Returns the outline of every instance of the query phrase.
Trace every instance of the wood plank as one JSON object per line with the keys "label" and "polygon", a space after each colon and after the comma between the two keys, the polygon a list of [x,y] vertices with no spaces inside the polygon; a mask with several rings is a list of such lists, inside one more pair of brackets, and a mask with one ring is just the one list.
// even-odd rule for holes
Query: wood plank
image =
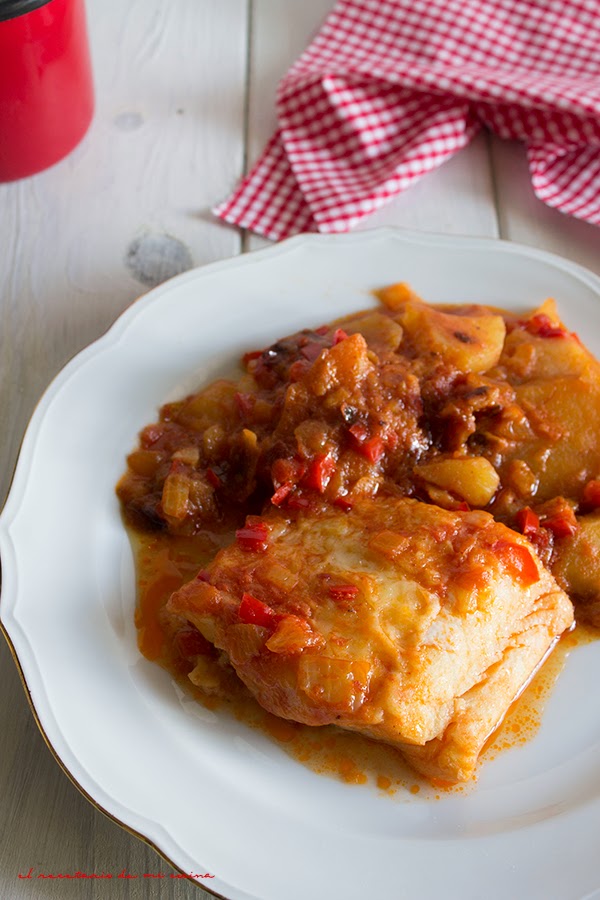
{"label": "wood plank", "polygon": [[[386,206],[361,223],[360,229],[391,225],[424,231],[497,237],[498,233],[487,137],[482,134],[465,149],[435,171],[427,175]],[[330,0],[305,0],[300,4],[283,4],[277,0],[254,0],[251,33],[248,139],[248,163],[253,164],[276,126],[274,98],[278,81],[307,45],[331,7]],[[256,235],[248,234],[244,243],[246,250],[267,246],[271,243]]]}
{"label": "wood plank", "polygon": [[[97,92],[97,108],[90,132],[69,158],[33,178],[0,187],[0,243],[4,249],[0,266],[0,412],[3,430],[0,446],[0,503],[6,494],[25,425],[42,390],[67,359],[106,330],[118,314],[150,286],[184,269],[240,252],[240,233],[217,222],[208,211],[213,203],[235,183],[242,171],[248,8],[246,0],[131,0],[87,0]],[[85,800],[55,763],[36,727],[6,643],[0,639],[0,825],[4,838],[0,847],[0,896],[18,900],[72,896],[86,900],[102,896],[133,898],[158,896],[157,887],[142,878],[144,873],[165,872],[159,896],[196,899],[203,895],[194,884],[169,879],[170,867],[152,849],[118,827]],[[75,884],[34,878],[39,872],[120,872],[125,868],[139,878],[102,883],[80,880]],[[17,878],[34,866],[32,880]]]}
{"label": "wood plank", "polygon": [[[69,158],[34,178],[0,186],[0,241],[4,249],[0,280],[3,313],[0,406],[11,433],[4,434],[3,451],[12,459],[35,400],[52,375],[75,352],[101,334],[125,307],[151,286],[186,268],[239,252],[240,234],[216,221],[208,212],[213,201],[236,181],[242,166],[246,36],[246,3],[242,0],[222,4],[217,0],[178,0],[170,5],[157,0],[124,4],[114,0],[90,2],[90,28],[96,62],[97,111],[89,134]],[[6,490],[10,465],[0,471],[0,498]]]}
{"label": "wood plank", "polygon": [[500,232],[501,237],[547,250],[563,256],[600,274],[600,228],[550,208],[535,196],[531,184],[524,145],[520,143],[493,138],[491,146],[495,176]]}

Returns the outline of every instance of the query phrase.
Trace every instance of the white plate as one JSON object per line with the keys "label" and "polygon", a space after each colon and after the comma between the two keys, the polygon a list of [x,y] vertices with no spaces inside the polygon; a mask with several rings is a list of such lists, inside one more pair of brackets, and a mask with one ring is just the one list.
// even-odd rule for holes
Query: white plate
{"label": "white plate", "polygon": [[310,236],[182,275],[148,294],[125,313],[107,335],[80,354],[61,373],[41,400],[25,437],[10,496],[0,520],[2,571],[1,619],[22,670],[42,730],[74,781],[103,809],[148,840],[184,873],[215,874],[204,886],[229,898],[271,900],[444,897],[465,900],[582,900],[600,889],[598,842],[600,819],[600,642],[573,651],[546,708],[541,730],[529,744],[505,753],[484,766],[477,787],[469,793],[405,802],[364,786],[351,786],[317,775],[295,762],[267,737],[222,714],[209,713],[180,694],[167,674],[138,655],[132,618],[135,597],[132,558],[113,489],[140,428],[155,417],[159,405],[212,378],[244,352],[290,332],[369,305],[371,289],[403,279],[430,301],[478,301],[512,308],[531,307],[552,293],[566,320],[600,356],[600,279],[563,259],[505,242],[422,235],[383,230],[344,236]]}

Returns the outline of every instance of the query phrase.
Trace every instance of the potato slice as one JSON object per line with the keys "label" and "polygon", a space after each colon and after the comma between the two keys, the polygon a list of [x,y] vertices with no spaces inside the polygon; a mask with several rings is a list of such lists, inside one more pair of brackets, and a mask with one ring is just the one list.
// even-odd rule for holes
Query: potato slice
{"label": "potato slice", "polygon": [[500,363],[507,368],[510,380],[515,376],[529,380],[566,376],[579,376],[589,381],[597,380],[600,376],[600,364],[582,344],[576,335],[570,332],[562,322],[558,314],[555,301],[549,298],[543,304],[528,315],[523,322],[530,323],[540,319],[547,319],[550,325],[562,330],[562,336],[549,337],[536,333],[535,328],[531,330],[526,326],[513,329],[507,337]]}
{"label": "potato slice", "polygon": [[402,326],[390,316],[375,312],[370,314],[352,317],[340,321],[340,325],[347,334],[359,333],[364,337],[370,349],[377,351],[386,350],[395,351],[401,344],[403,333]]}
{"label": "potato slice", "polygon": [[535,500],[541,502],[556,496],[577,497],[588,479],[600,470],[600,448],[597,424],[600,420],[600,380],[588,381],[576,376],[565,376],[534,380],[516,387],[517,402],[525,411],[538,437],[517,447],[518,458],[525,462],[539,482]]}
{"label": "potato slice", "polygon": [[414,474],[429,483],[458,495],[472,507],[484,507],[490,502],[499,485],[500,481],[498,474],[490,462],[481,456],[472,458],[445,459],[423,464],[414,468]]}
{"label": "potato slice", "polygon": [[465,315],[446,313],[414,302],[407,304],[398,317],[399,322],[416,343],[421,353],[432,352],[441,356],[444,361],[466,373],[475,373],[484,372],[496,365],[500,358],[504,344],[506,329],[504,321],[500,315],[490,314]]}
{"label": "potato slice", "polygon": [[576,533],[563,539],[557,544],[555,560],[551,570],[560,585],[567,588],[573,597],[579,602],[577,607],[580,618],[600,628],[600,512],[595,512],[578,518],[579,528]]}
{"label": "potato slice", "polygon": [[420,297],[406,282],[400,282],[385,287],[375,292],[376,295],[383,305],[393,312],[400,311],[409,302],[425,303]]}

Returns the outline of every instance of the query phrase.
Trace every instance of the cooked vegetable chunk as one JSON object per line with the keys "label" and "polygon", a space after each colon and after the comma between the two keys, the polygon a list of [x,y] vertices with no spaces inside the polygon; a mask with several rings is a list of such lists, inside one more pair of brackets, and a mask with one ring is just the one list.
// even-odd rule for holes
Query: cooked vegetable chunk
{"label": "cooked vegetable chunk", "polygon": [[580,528],[560,543],[553,569],[559,583],[568,588],[577,604],[578,618],[600,628],[600,512],[595,512],[581,517],[578,523]]}
{"label": "cooked vegetable chunk", "polygon": [[499,476],[489,461],[482,457],[468,457],[437,460],[415,467],[414,473],[416,477],[443,489],[454,493],[471,506],[478,507],[484,507],[490,502],[496,491],[500,482]]}
{"label": "cooked vegetable chunk", "polygon": [[410,336],[422,346],[425,353],[437,355],[445,362],[465,372],[484,372],[498,363],[503,348],[506,329],[504,321],[500,315],[494,315],[483,309],[469,315],[451,314],[437,310],[421,302],[408,302],[398,315],[398,321]]}

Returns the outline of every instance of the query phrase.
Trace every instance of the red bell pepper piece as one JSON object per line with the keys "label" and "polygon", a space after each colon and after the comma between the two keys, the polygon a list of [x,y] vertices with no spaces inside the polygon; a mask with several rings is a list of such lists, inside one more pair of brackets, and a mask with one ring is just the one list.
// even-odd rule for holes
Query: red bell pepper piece
{"label": "red bell pepper piece", "polygon": [[564,338],[569,334],[562,326],[553,324],[550,318],[544,314],[539,314],[530,318],[525,325],[527,331],[532,334],[540,337],[549,338]]}
{"label": "red bell pepper piece", "polygon": [[281,506],[288,496],[292,491],[294,486],[291,483],[287,482],[280,485],[275,491],[271,497],[271,503],[277,507]]}
{"label": "red bell pepper piece", "polygon": [[324,492],[336,469],[336,462],[333,457],[327,454],[320,454],[312,460],[304,477],[303,482],[305,486],[317,490],[320,494]]}
{"label": "red bell pepper piece", "polygon": [[492,549],[497,555],[505,569],[525,588],[535,583],[539,580],[539,574],[536,563],[529,550],[523,545],[503,540],[493,543]]}
{"label": "red bell pepper piece", "polygon": [[575,533],[578,529],[578,522],[572,509],[569,506],[560,512],[545,519],[541,522],[542,526],[552,531],[556,538],[560,538],[569,536]]}
{"label": "red bell pepper piece", "polygon": [[529,507],[525,507],[516,514],[516,523],[521,533],[528,537],[537,532],[540,525],[539,517]]}
{"label": "red bell pepper piece", "polygon": [[371,463],[377,463],[383,456],[385,452],[385,447],[383,439],[379,436],[375,436],[364,442],[360,447],[361,452]]}
{"label": "red bell pepper piece", "polygon": [[353,425],[348,429],[350,433],[355,439],[359,444],[365,441],[369,437],[369,432],[365,425],[358,423]]}
{"label": "red bell pepper piece", "polygon": [[236,538],[239,545],[242,550],[252,552],[262,552],[266,550],[268,545],[269,530],[266,524],[260,521],[244,526],[236,531]]}
{"label": "red bell pepper piece", "polygon": [[385,444],[383,438],[377,435],[369,438],[369,432],[365,425],[358,423],[349,427],[349,431],[356,443],[355,450],[367,458],[370,462],[375,463],[381,459],[385,452]]}
{"label": "red bell pepper piece", "polygon": [[206,477],[208,482],[216,489],[222,486],[222,481],[218,473],[214,469],[209,467],[206,471]]}
{"label": "red bell pepper piece", "polygon": [[263,351],[259,350],[251,351],[244,354],[242,358],[243,363],[246,367],[248,363],[257,359],[261,357]]}
{"label": "red bell pepper piece", "polygon": [[238,611],[238,615],[241,622],[245,624],[251,624],[263,627],[274,627],[281,617],[269,606],[248,593],[243,593],[241,602]]}
{"label": "red bell pepper piece", "polygon": [[310,502],[308,498],[292,494],[289,498],[286,505],[288,509],[293,510],[306,509],[310,507]]}
{"label": "red bell pepper piece", "polygon": [[333,345],[336,345],[347,338],[348,335],[343,329],[339,328],[334,331],[332,338]]}

